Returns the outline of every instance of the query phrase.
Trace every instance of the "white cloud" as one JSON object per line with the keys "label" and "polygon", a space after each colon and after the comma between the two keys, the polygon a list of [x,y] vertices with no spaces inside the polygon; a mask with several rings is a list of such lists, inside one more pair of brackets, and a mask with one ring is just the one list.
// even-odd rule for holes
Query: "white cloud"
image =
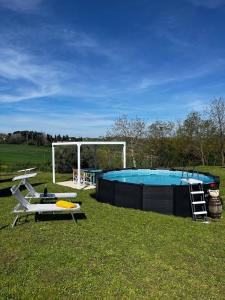
{"label": "white cloud", "polygon": [[18,12],[28,13],[33,12],[37,9],[43,0],[0,0],[0,6],[1,6],[8,9]]}
{"label": "white cloud", "polygon": [[8,89],[3,89],[3,91],[0,91],[0,102],[16,102],[24,100],[29,99],[48,96],[56,94],[60,88],[59,83],[59,79],[62,75],[59,71],[54,69],[53,67],[39,62],[35,62],[35,59],[30,55],[26,54],[22,51],[14,50],[9,48],[5,48],[0,50],[0,76],[4,81],[8,83]]}
{"label": "white cloud", "polygon": [[160,73],[149,76],[146,76],[141,79],[135,86],[135,90],[141,90],[148,89],[169,84],[183,82],[195,79],[204,77],[224,69],[225,61],[223,58],[217,58],[219,59],[214,59],[214,61],[203,64],[204,63],[199,62],[199,65],[194,66],[196,67],[187,68],[184,70],[176,70],[176,73],[180,75],[174,75],[174,71],[170,73],[166,70],[161,75]]}
{"label": "white cloud", "polygon": [[0,102],[17,102],[37,98],[51,96],[66,96],[75,98],[78,97],[88,102],[92,99],[101,98],[111,96],[117,92],[117,90],[107,86],[104,78],[97,79],[101,76],[99,72],[88,66],[80,64],[79,62],[75,63],[60,62],[49,59],[49,61],[41,61],[41,59],[26,53],[23,49],[21,51],[9,48],[3,48],[0,52],[0,79],[4,80],[4,85],[2,89],[0,89]]}
{"label": "white cloud", "polygon": [[[8,48],[0,48],[0,78],[3,82],[3,87],[0,91],[0,103],[10,103],[22,101],[30,101],[36,98],[50,97],[47,101],[54,101],[54,97],[71,97],[75,106],[77,101],[83,101],[94,106],[96,109],[103,107],[108,109],[113,107],[116,112],[124,111],[124,107],[129,110],[129,106],[132,100],[129,100],[129,95],[138,95],[145,91],[152,92],[150,91],[159,86],[165,88],[175,83],[180,83],[210,75],[221,70],[224,66],[225,62],[223,59],[217,59],[207,64],[200,63],[193,68],[175,71],[165,67],[163,72],[154,72],[150,75],[145,75],[139,80],[138,73],[134,73],[131,68],[129,75],[122,72],[115,81],[110,81],[114,74],[114,69],[110,74],[101,69],[95,69],[85,63],[75,62],[71,63],[49,59],[48,61],[30,54],[24,50]],[[176,73],[180,75],[173,75]]]}
{"label": "white cloud", "polygon": [[0,103],[9,103],[18,102],[26,100],[41,98],[43,97],[52,96],[56,94],[56,91],[49,91],[51,90],[45,91],[46,90],[40,91],[42,90],[36,91],[29,90],[26,92],[24,91],[20,94],[14,95],[4,94],[0,94]]}
{"label": "white cloud", "polygon": [[[107,128],[113,124],[113,119],[111,115],[104,115],[102,114],[77,112],[65,114],[61,113],[53,113],[49,110],[48,114],[45,113],[41,115],[33,113],[34,114],[23,114],[13,113],[6,116],[1,116],[0,121],[0,127],[2,132],[9,132],[15,130],[22,130],[26,129],[33,130],[37,130],[45,132],[52,134],[67,134],[75,136],[85,136],[94,137],[104,135]],[[13,126],[10,121],[10,120],[13,120]]]}
{"label": "white cloud", "polygon": [[115,84],[114,88],[110,77],[107,76],[111,73],[111,70],[108,71],[103,68],[95,68],[85,62],[74,61],[70,63],[66,61],[60,61],[54,60],[51,56],[45,59],[41,56],[38,57],[30,54],[29,52],[24,49],[8,48],[2,46],[0,49],[0,79],[4,82],[3,87],[0,91],[0,102],[17,102],[25,100],[31,100],[35,98],[54,96],[66,96],[75,98],[78,97],[84,101],[93,102],[93,100],[107,98],[104,102],[110,101],[110,97],[119,93],[120,93],[120,87]]}

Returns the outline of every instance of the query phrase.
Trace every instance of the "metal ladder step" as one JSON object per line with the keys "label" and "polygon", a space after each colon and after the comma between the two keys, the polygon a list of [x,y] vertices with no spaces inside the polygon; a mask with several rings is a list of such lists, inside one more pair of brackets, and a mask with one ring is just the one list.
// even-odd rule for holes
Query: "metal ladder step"
{"label": "metal ladder step", "polygon": [[204,191],[191,191],[191,194],[195,195],[198,194],[204,194]]}
{"label": "metal ladder step", "polygon": [[[205,193],[203,189],[203,182],[194,178],[189,178],[189,179],[185,181],[189,184],[189,191],[190,199],[191,203],[192,217],[194,221],[202,220],[203,222],[206,221],[207,217],[207,213],[205,197]],[[197,206],[200,205],[202,206]]]}
{"label": "metal ladder step", "polygon": [[197,211],[199,212],[195,212],[192,214],[196,215],[200,215],[207,214],[207,211]]}
{"label": "metal ladder step", "polygon": [[197,204],[205,204],[207,202],[203,201],[195,201],[193,202],[191,203],[196,205]]}

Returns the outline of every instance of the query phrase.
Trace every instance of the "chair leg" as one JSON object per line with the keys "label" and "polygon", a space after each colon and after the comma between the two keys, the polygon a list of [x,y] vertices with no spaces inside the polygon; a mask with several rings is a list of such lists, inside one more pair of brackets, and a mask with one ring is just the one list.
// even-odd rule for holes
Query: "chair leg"
{"label": "chair leg", "polygon": [[72,218],[75,224],[77,223],[74,217],[73,213],[71,213]]}
{"label": "chair leg", "polygon": [[16,227],[17,220],[18,222],[19,215],[16,215],[16,216],[12,224],[12,229],[15,225]]}

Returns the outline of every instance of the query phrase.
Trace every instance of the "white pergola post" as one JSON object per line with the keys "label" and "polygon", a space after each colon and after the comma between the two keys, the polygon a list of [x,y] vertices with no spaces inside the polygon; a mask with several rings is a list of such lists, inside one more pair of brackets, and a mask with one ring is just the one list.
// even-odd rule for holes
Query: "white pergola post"
{"label": "white pergola post", "polygon": [[52,169],[53,183],[55,183],[55,149],[53,145],[52,147]]}
{"label": "white pergola post", "polygon": [[126,168],[126,142],[122,142],[104,141],[84,141],[86,142],[81,141],[79,142],[56,142],[52,143],[52,173],[53,183],[55,183],[55,146],[77,145],[77,185],[80,186],[81,184],[81,155],[80,150],[82,145],[123,145],[122,159],[123,167],[124,168]]}
{"label": "white pergola post", "polygon": [[77,143],[77,170],[78,168],[77,173],[77,182],[78,186],[80,186],[81,180],[80,181],[81,175],[80,177],[81,173],[80,175],[81,171],[81,167],[80,156],[80,145],[81,147],[80,143]]}
{"label": "white pergola post", "polygon": [[123,149],[123,168],[126,168],[126,145],[124,142]]}

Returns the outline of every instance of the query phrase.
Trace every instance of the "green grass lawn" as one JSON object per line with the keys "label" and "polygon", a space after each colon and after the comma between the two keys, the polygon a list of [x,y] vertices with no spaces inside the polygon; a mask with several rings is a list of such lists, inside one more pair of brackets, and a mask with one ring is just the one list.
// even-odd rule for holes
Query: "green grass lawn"
{"label": "green grass lawn", "polygon": [[0,144],[0,171],[4,171],[19,170],[17,169],[22,168],[25,166],[30,167],[39,166],[43,166],[48,165],[51,160],[51,147],[40,147],[28,145],[22,145],[24,144],[19,145],[13,144]]}
{"label": "green grass lawn", "polygon": [[[85,214],[86,219],[79,219],[76,226],[71,219],[54,220],[50,219],[35,223],[33,215],[29,217],[28,222],[19,224],[13,230],[10,226],[13,219],[11,211],[17,202],[8,194],[8,189],[11,185],[11,181],[0,183],[0,299],[225,299],[225,219],[205,224],[194,222],[190,219],[116,207],[97,202],[92,196],[90,191],[78,191],[77,200],[83,203],[81,212]],[[51,183],[51,173],[39,173],[37,177],[32,180],[38,191],[43,191],[45,183],[48,183],[48,190],[57,192],[70,190]],[[224,196],[225,192],[225,169],[216,168],[203,168],[221,176],[221,189]],[[57,180],[63,180],[66,175],[60,175]]]}

